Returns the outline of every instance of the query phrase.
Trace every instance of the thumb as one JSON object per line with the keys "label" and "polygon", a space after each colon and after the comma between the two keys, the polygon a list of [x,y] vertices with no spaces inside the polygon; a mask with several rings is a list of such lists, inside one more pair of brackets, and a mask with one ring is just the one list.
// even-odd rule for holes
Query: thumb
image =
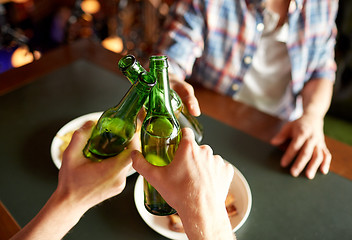
{"label": "thumb", "polygon": [[87,160],[83,157],[82,151],[88,140],[91,133],[91,131],[94,126],[94,122],[92,121],[88,121],[80,128],[73,133],[71,140],[68,146],[65,150],[63,154],[63,157],[62,164],[68,164],[68,162],[74,162],[74,164],[78,164]]}
{"label": "thumb", "polygon": [[137,151],[138,150],[133,150],[131,154],[132,161],[132,165],[134,169],[144,177],[145,177],[146,180],[152,184],[153,180],[156,179],[158,172],[156,168],[159,168],[149,163],[144,157],[141,152]]}
{"label": "thumb", "polygon": [[289,135],[289,133],[290,129],[288,125],[286,123],[286,125],[282,127],[280,131],[272,138],[270,142],[274,145],[278,145],[282,144],[288,139]]}

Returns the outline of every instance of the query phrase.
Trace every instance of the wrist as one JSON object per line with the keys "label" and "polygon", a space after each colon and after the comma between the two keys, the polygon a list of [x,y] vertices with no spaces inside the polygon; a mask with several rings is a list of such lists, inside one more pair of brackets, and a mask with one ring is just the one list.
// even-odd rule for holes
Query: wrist
{"label": "wrist", "polygon": [[313,109],[304,109],[302,115],[303,116],[316,119],[324,119],[326,113],[324,112],[317,111]]}
{"label": "wrist", "polygon": [[74,215],[80,216],[84,214],[90,207],[89,207],[81,201],[72,196],[68,194],[63,194],[59,192],[56,190],[49,199],[48,202],[49,204],[54,206],[58,208],[64,208],[71,212],[73,216]]}
{"label": "wrist", "polygon": [[309,122],[317,127],[318,126],[322,127],[324,124],[324,115],[314,112],[308,112],[304,111],[301,117],[301,119],[303,119],[307,122]]}
{"label": "wrist", "polygon": [[234,236],[229,218],[225,207],[225,203],[217,204],[207,202],[209,201],[204,201],[194,205],[192,206],[188,206],[187,209],[181,209],[178,213],[182,221],[183,226],[187,235],[189,239],[196,240],[200,239],[204,240],[209,239],[214,240],[219,239],[223,240],[234,239]]}
{"label": "wrist", "polygon": [[45,220],[45,224],[42,229],[46,229],[49,232],[55,232],[56,236],[61,236],[61,238],[66,235],[66,233],[78,223],[80,219],[83,215],[89,208],[86,207],[79,202],[72,198],[68,195],[63,195],[56,190],[49,199],[43,208],[39,213],[39,219],[42,219],[43,223]]}
{"label": "wrist", "polygon": [[47,203],[48,204],[57,208],[61,208],[66,209],[65,211],[69,212],[74,216],[81,216],[92,207],[92,204],[88,204],[84,197],[77,197],[76,194],[72,194],[71,192],[67,191],[63,188],[58,187],[49,199]]}
{"label": "wrist", "polygon": [[11,239],[13,240],[46,239],[59,240],[63,238],[72,227],[76,225],[86,210],[74,203],[70,200],[59,193],[60,192],[55,191],[37,215],[19,232]]}

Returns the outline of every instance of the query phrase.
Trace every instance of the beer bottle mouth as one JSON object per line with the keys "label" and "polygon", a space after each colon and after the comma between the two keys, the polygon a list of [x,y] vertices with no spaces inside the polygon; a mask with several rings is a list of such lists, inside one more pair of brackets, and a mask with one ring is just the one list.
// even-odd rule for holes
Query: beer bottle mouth
{"label": "beer bottle mouth", "polygon": [[148,87],[152,87],[155,86],[156,82],[156,78],[151,74],[150,74],[147,72],[141,72],[138,77],[140,82],[148,86]]}
{"label": "beer bottle mouth", "polygon": [[152,56],[148,59],[150,59],[150,68],[166,68],[168,67],[168,63],[167,59],[168,60],[167,56],[163,55],[159,55],[161,56]]}
{"label": "beer bottle mouth", "polygon": [[128,54],[130,55],[127,55],[120,59],[118,63],[118,66],[121,71],[124,72],[131,66],[135,64],[136,60],[135,56]]}

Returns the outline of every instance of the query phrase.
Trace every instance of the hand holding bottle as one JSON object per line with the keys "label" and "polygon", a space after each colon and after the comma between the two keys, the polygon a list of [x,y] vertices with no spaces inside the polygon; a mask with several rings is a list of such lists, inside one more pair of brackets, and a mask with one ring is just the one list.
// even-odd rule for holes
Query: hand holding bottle
{"label": "hand holding bottle", "polygon": [[[198,143],[200,143],[203,137],[203,127],[194,116],[200,116],[200,110],[198,101],[195,97],[193,87],[185,81],[174,80],[176,81],[171,80],[170,82],[171,88],[170,92],[171,96],[171,105],[173,109],[174,113],[180,124],[181,128],[187,127],[192,129],[195,134],[195,138]],[[146,71],[133,55],[127,55],[119,60],[118,65],[121,71],[132,84],[138,80],[138,76],[142,73]],[[148,108],[149,104],[147,100],[144,107]],[[175,92],[177,91],[183,97],[181,97]],[[174,79],[175,77],[170,74],[170,77]],[[185,105],[181,102],[184,101]]]}
{"label": "hand holding bottle", "polygon": [[170,205],[175,208],[180,216],[189,239],[233,239],[233,235],[230,222],[225,207],[225,201],[234,172],[233,167],[222,159],[220,156],[214,155],[212,149],[206,145],[199,146],[194,140],[193,132],[186,128],[182,130],[182,138],[173,160],[169,165],[161,167],[154,166],[146,161],[141,153],[134,151],[131,153],[134,168],[150,182]]}
{"label": "hand holding bottle", "polygon": [[69,145],[66,151],[64,152],[62,166],[59,173],[59,180],[57,190],[60,192],[75,193],[71,198],[76,198],[83,206],[87,206],[87,209],[105,200],[122,192],[125,186],[127,173],[131,166],[130,154],[132,150],[128,149],[125,150],[115,157],[110,158],[100,163],[93,162],[83,156],[81,151],[90,135],[91,130],[93,126],[93,122],[86,122],[82,128],[75,132]]}
{"label": "hand holding bottle", "polygon": [[190,114],[194,116],[199,116],[201,113],[199,104],[197,99],[195,96],[194,89],[192,85],[183,80],[176,78],[176,76],[172,74],[169,74],[170,86],[173,90],[175,90],[180,97],[182,101],[186,106]]}
{"label": "hand holding bottle", "polygon": [[132,150],[127,149],[118,155],[101,162],[93,162],[83,156],[82,150],[90,135],[93,126],[93,122],[87,122],[83,127],[75,132],[69,145],[63,155],[63,161],[59,173],[59,180],[57,188],[45,205],[35,217],[19,232],[11,239],[14,240],[46,239],[57,240],[62,239],[66,234],[80,219],[85,212],[90,208],[101,202],[122,192],[125,186],[127,173],[131,166],[131,161],[130,154]]}
{"label": "hand holding bottle", "polygon": [[129,145],[136,132],[137,124],[137,117],[149,95],[150,91],[154,86],[156,82],[154,78],[146,74],[142,74],[137,77],[139,78],[131,87],[117,106],[107,109],[99,119],[91,134],[91,136],[83,150],[84,156],[94,161],[101,161],[104,159],[115,156],[124,150],[127,145]]}

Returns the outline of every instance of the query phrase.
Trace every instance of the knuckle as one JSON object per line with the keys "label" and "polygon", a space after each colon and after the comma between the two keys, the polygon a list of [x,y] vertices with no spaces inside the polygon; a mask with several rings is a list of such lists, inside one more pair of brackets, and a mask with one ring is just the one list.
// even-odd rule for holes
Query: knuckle
{"label": "knuckle", "polygon": [[183,140],[184,144],[188,147],[193,147],[193,142],[191,138],[187,137],[188,138],[183,138]]}
{"label": "knuckle", "polygon": [[207,154],[209,155],[213,155],[213,151],[211,147],[208,145],[203,145],[199,147],[203,150],[201,151],[203,151]]}
{"label": "knuckle", "polygon": [[327,148],[324,152],[324,154],[325,160],[330,161],[332,160],[332,155],[328,149]]}
{"label": "knuckle", "polygon": [[194,93],[194,89],[190,84],[186,83],[184,85],[185,92],[190,95],[193,95]]}
{"label": "knuckle", "polygon": [[302,158],[308,158],[310,154],[310,153],[309,149],[305,148],[301,150],[301,154]]}

